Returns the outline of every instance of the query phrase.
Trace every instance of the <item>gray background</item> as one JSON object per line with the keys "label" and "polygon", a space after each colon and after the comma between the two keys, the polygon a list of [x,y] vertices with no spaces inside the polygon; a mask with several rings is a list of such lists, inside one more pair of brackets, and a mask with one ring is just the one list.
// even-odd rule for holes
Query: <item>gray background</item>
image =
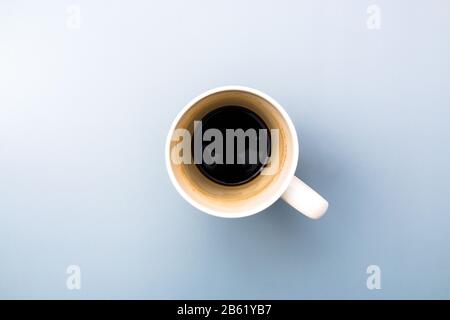
{"label": "gray background", "polygon": [[[450,298],[450,150],[450,5],[448,1],[375,1],[382,11],[381,31],[366,28],[368,1],[75,1],[2,1],[0,5],[0,298],[345,298]],[[172,188],[164,167],[164,143],[170,123],[186,102],[206,89],[229,84],[247,85],[269,93],[287,109],[299,131],[300,163],[296,174],[330,200],[330,210],[321,221],[309,220],[281,202],[253,217],[231,220],[208,216],[189,206]],[[73,292],[66,288],[66,268],[73,263],[82,269],[82,290]],[[382,269],[382,290],[368,290],[366,268],[373,263]],[[81,29],[66,28],[66,7],[71,3],[81,6]]]}

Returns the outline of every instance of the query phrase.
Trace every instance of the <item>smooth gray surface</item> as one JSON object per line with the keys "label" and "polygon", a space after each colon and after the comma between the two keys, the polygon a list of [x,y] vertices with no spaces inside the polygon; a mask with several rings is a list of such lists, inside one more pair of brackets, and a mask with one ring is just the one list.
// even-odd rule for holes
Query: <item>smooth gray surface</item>
{"label": "smooth gray surface", "polygon": [[[450,89],[450,6],[448,1],[376,1],[382,11],[382,30],[368,30],[366,25],[368,1],[99,1],[1,1],[0,6],[0,298],[365,298],[450,298]],[[247,85],[269,93],[287,109],[299,131],[300,161],[297,174],[329,200],[331,209],[321,221],[307,220],[281,201],[257,216],[234,220],[219,219],[202,213],[189,206],[174,190],[164,169],[164,142],[170,123],[186,102],[206,89],[229,84]],[[78,264],[82,271],[82,290],[73,292],[66,288],[66,266]],[[368,290],[366,286],[366,266],[379,265],[382,271],[382,290]],[[81,29],[66,28],[66,7],[70,4],[81,5]]]}

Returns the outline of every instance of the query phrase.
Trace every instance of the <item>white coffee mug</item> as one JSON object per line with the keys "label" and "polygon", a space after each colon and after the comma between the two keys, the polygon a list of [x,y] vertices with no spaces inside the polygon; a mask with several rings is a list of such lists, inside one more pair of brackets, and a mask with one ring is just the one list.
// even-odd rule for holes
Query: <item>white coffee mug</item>
{"label": "white coffee mug", "polygon": [[[328,202],[312,189],[294,175],[298,163],[299,151],[297,135],[295,128],[289,116],[280,104],[263,92],[251,88],[240,86],[225,86],[210,90],[196,97],[185,106],[174,120],[167,137],[165,154],[167,171],[172,182],[176,189],[191,205],[204,212],[218,217],[231,218],[245,217],[262,211],[274,203],[277,199],[281,198],[303,214],[313,219],[317,219],[323,216],[328,207]],[[236,186],[224,186],[210,180],[199,171],[195,164],[180,163],[173,160],[173,154],[181,138],[177,133],[180,129],[193,132],[193,123],[215,109],[227,105],[235,105],[244,107],[254,112],[263,119],[269,128],[278,130],[279,138],[276,145],[272,146],[277,158],[267,170],[252,180],[242,185]]]}

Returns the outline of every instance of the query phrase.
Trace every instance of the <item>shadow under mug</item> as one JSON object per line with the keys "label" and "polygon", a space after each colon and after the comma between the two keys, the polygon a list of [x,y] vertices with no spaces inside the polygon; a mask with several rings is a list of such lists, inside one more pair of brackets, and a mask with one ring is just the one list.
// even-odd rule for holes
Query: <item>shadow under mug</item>
{"label": "shadow under mug", "polygon": [[[328,207],[328,202],[312,189],[294,175],[298,162],[299,150],[296,130],[289,116],[279,103],[264,93],[252,88],[240,86],[226,86],[210,90],[196,97],[185,106],[174,120],[167,137],[165,154],[166,160],[166,167],[170,178],[177,191],[193,206],[204,212],[218,217],[231,218],[245,217],[262,211],[281,198],[304,215],[314,219],[320,218],[326,211]],[[209,179],[203,175],[194,163],[180,163],[173,160],[172,155],[181,138],[176,133],[179,129],[194,133],[194,122],[200,120],[207,114],[216,109],[228,105],[242,106],[256,113],[265,123],[270,130],[276,129],[279,139],[272,139],[272,154],[270,163],[257,177],[242,185],[232,186],[221,185]]]}

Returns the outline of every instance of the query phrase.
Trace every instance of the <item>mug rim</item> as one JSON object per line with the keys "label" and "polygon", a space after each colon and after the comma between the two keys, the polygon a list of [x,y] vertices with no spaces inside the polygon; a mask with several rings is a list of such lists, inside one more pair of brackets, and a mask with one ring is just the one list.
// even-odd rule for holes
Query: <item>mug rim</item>
{"label": "mug rim", "polygon": [[[180,195],[190,204],[201,211],[214,216],[226,218],[238,218],[253,215],[266,209],[279,199],[286,190],[295,174],[299,156],[299,147],[297,133],[294,125],[290,117],[282,106],[278,102],[268,95],[256,89],[239,85],[228,85],[214,88],[206,91],[198,95],[186,104],[179,112],[173,121],[170,128],[166,139],[165,150],[165,157],[166,169],[173,185]],[[187,110],[201,100],[208,96],[224,91],[240,91],[250,93],[260,97],[267,101],[280,112],[287,125],[292,136],[292,152],[293,160],[290,168],[287,168],[288,174],[277,191],[264,201],[249,209],[234,212],[215,210],[208,207],[190,197],[183,189],[176,178],[172,170],[170,152],[171,139],[178,123]]]}

